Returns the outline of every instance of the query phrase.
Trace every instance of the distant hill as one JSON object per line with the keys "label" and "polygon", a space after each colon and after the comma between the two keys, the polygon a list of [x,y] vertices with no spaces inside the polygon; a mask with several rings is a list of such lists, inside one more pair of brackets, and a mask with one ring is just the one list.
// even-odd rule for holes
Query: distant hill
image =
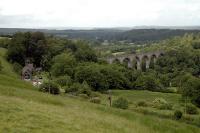
{"label": "distant hill", "polygon": [[135,27],[131,30],[128,28],[100,28],[84,30],[75,30],[71,29],[65,30],[45,29],[30,29],[10,28],[0,28],[0,35],[11,35],[15,33],[16,32],[25,32],[29,31],[33,32],[38,31],[46,33],[46,34],[61,37],[72,39],[78,39],[97,40],[103,42],[104,40],[113,41],[123,41],[125,40],[131,42],[147,42],[158,41],[170,38],[176,36],[181,36],[187,33],[193,33],[195,34],[200,33],[200,27],[172,27],[146,26],[142,26],[140,27]]}
{"label": "distant hill", "polygon": [[176,29],[187,30],[200,30],[200,26],[136,26],[131,29],[171,29],[178,30]]}
{"label": "distant hill", "polygon": [[118,40],[130,40],[132,42],[139,42],[154,41],[158,41],[163,40],[176,36],[182,36],[187,33],[193,33],[195,34],[200,33],[200,30],[192,30],[176,29],[132,29],[134,30],[126,31],[117,35],[116,38]]}

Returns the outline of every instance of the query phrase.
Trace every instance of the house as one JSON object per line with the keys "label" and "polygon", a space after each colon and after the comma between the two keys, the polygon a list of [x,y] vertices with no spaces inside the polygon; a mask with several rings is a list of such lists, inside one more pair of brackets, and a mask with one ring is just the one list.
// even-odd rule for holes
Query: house
{"label": "house", "polygon": [[22,79],[25,80],[29,81],[32,80],[32,77],[34,70],[33,62],[32,64],[28,58],[25,62],[25,65],[23,69],[22,70]]}
{"label": "house", "polygon": [[30,63],[32,62],[28,59],[26,59],[25,64],[25,65],[22,70],[22,79],[27,80],[32,80],[33,78],[33,73],[38,72],[38,73],[42,71],[42,68],[41,67],[35,68],[33,63]]}

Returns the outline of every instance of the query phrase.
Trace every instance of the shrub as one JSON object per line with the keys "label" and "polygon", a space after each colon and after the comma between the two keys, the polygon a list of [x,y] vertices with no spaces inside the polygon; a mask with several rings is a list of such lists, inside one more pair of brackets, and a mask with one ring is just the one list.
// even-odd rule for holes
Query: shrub
{"label": "shrub", "polygon": [[65,93],[69,93],[70,91],[70,86],[63,86],[62,89],[65,90]]}
{"label": "shrub", "polygon": [[78,83],[74,83],[70,86],[66,86],[64,87],[65,91],[65,93],[71,93],[76,95],[79,94],[86,94],[87,96],[91,96],[92,90],[91,92],[91,87],[87,84],[88,83],[84,81],[82,84]]}
{"label": "shrub", "polygon": [[70,86],[66,86],[64,89],[65,89],[65,93],[70,93],[76,95],[80,92],[79,91],[81,88],[82,87],[80,83],[74,83]]}
{"label": "shrub", "polygon": [[113,107],[124,109],[127,109],[128,107],[128,101],[124,98],[121,97],[119,98],[118,99],[113,101]]}
{"label": "shrub", "polygon": [[147,107],[149,105],[144,101],[139,101],[138,103],[137,101],[137,106]]}
{"label": "shrub", "polygon": [[171,110],[172,109],[172,105],[168,103],[167,102],[165,99],[161,98],[156,98],[153,102],[153,107],[160,109],[166,110],[164,109],[168,110]]}
{"label": "shrub", "polygon": [[177,121],[178,120],[182,118],[182,112],[180,110],[176,110],[174,113],[174,117]]}
{"label": "shrub", "polygon": [[94,97],[90,99],[90,102],[100,104],[101,102],[100,98],[98,97]]}
{"label": "shrub", "polygon": [[88,85],[86,81],[84,81],[81,85],[81,87],[79,91],[81,94],[86,94],[87,96],[91,96],[92,90],[91,92],[91,87]]}
{"label": "shrub", "polygon": [[195,105],[190,104],[188,105],[187,105],[185,109],[187,114],[198,114],[198,110],[197,107],[193,106]]}
{"label": "shrub", "polygon": [[152,75],[143,75],[139,76],[135,82],[135,85],[136,89],[144,90],[157,91],[161,91],[163,88],[162,84],[160,82],[154,74],[150,74]]}
{"label": "shrub", "polygon": [[165,99],[161,98],[156,98],[153,102],[154,105],[161,104],[166,104],[167,102]]}
{"label": "shrub", "polygon": [[70,76],[61,76],[55,79],[55,81],[56,83],[63,87],[64,86],[68,86],[72,85],[72,81]]}
{"label": "shrub", "polygon": [[55,83],[53,82],[43,82],[45,83],[41,84],[39,90],[43,92],[48,92],[52,94],[59,94],[60,92],[59,86]]}

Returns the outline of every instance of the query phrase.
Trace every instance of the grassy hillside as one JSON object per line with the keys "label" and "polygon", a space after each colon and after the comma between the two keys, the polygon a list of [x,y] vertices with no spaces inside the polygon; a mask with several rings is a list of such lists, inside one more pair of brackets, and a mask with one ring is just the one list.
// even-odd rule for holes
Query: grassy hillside
{"label": "grassy hillside", "polygon": [[74,132],[79,133],[91,133],[98,132],[107,133],[105,132],[114,133],[166,133],[198,133],[200,130],[198,127],[183,123],[171,120],[154,117],[137,113],[135,113],[130,110],[123,110],[111,108],[107,106],[94,104],[67,96],[55,96],[39,92],[36,88],[32,87],[31,84],[21,81],[13,71],[11,66],[3,57],[5,54],[5,49],[0,49],[0,58],[3,63],[4,68],[0,75],[0,132],[5,133],[22,133],[33,132],[42,133],[46,132],[51,133],[68,133]]}
{"label": "grassy hillside", "polygon": [[156,92],[146,91],[128,91],[130,90],[125,91],[115,90],[114,92],[113,90],[113,95],[120,97],[125,97],[131,101],[137,102],[143,100],[149,101],[153,101],[155,98],[160,97],[166,99],[171,103],[178,103],[180,99],[181,96],[179,94],[165,93]]}
{"label": "grassy hillside", "polygon": [[17,75],[13,72],[12,65],[11,64],[7,62],[5,58],[6,54],[6,52],[7,50],[3,48],[0,48],[0,60],[2,64],[3,68],[2,72],[0,72],[0,74],[2,74],[6,75],[10,77],[15,77],[16,79]]}
{"label": "grassy hillside", "polygon": [[[157,92],[145,91],[147,90],[142,91],[132,90],[133,91],[125,90],[115,90],[111,93],[113,93],[113,99],[115,99],[118,97],[122,97],[126,98],[129,102],[129,110],[131,110],[134,112],[138,112],[144,114],[162,118],[171,119],[173,119],[174,111],[176,110],[180,110],[183,112],[185,112],[185,103],[180,94],[172,93],[165,93]],[[195,115],[191,115],[187,114],[184,113],[181,121],[185,123],[189,123],[195,125],[200,126],[199,124],[200,114]],[[168,104],[172,105],[172,109],[161,109],[153,107],[154,103],[153,103],[155,99],[165,99]],[[144,102],[148,105],[144,106],[138,106],[138,102],[139,104],[140,102]],[[106,103],[106,100],[104,100],[104,103]],[[199,111],[200,113],[200,108]]]}

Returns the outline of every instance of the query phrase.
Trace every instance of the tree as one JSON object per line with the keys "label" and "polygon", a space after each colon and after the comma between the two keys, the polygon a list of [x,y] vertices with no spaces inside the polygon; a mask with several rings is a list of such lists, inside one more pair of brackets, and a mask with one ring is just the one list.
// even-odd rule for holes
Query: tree
{"label": "tree", "polygon": [[60,93],[60,91],[59,86],[55,83],[51,81],[52,82],[45,82],[41,84],[39,90],[43,92],[46,92],[51,94],[55,94],[55,95]]}
{"label": "tree", "polygon": [[74,68],[76,65],[76,61],[74,57],[71,53],[67,53],[66,52],[62,53],[54,57],[52,60],[51,72],[53,76],[58,77],[56,76],[61,76],[68,75],[72,77],[74,73]]}
{"label": "tree", "polygon": [[131,87],[129,79],[127,78],[125,74],[126,68],[122,66],[106,64],[88,63],[82,63],[80,67],[79,65],[76,69],[75,76],[75,80],[81,83],[85,80],[93,89],[94,90],[102,91],[110,89],[130,89]]}
{"label": "tree", "polygon": [[135,83],[136,90],[137,89],[147,90],[154,91],[159,91],[163,89],[163,87],[159,80],[158,80],[154,74],[144,75],[143,73],[142,75],[138,77]]}
{"label": "tree", "polygon": [[193,48],[196,49],[200,49],[200,41],[194,41],[192,44]]}
{"label": "tree", "polygon": [[[130,81],[126,78],[125,73],[126,68],[125,70],[125,68],[117,65],[101,65],[100,71],[104,76],[104,78],[107,82],[109,86],[109,89],[129,89],[131,88]],[[124,70],[124,72],[121,71]]]}
{"label": "tree", "polygon": [[10,38],[6,37],[0,37],[0,47],[7,48],[8,48],[8,46],[10,43]]}
{"label": "tree", "polygon": [[188,78],[183,83],[181,88],[182,88],[182,95],[184,98],[188,98],[187,97],[191,99],[192,103],[193,103],[199,107],[200,107],[200,79],[193,76],[190,76],[190,78],[186,77]]}
{"label": "tree", "polygon": [[67,76],[60,76],[55,79],[55,82],[62,87],[64,86],[68,86],[72,85],[72,81],[71,77],[66,75]]}
{"label": "tree", "polygon": [[92,91],[90,90],[92,90],[90,86],[88,85],[86,81],[84,81],[81,85],[81,89],[79,90],[81,94],[87,94],[87,96],[91,96]]}
{"label": "tree", "polygon": [[80,40],[77,44],[77,49],[75,53],[75,57],[78,61],[87,62],[97,62],[97,55],[96,55],[94,50],[88,46],[85,42],[81,41]]}
{"label": "tree", "polygon": [[200,58],[200,52],[191,48],[185,47],[180,47],[179,49],[175,49],[167,51],[164,56],[158,58],[156,62],[155,70],[160,73],[166,75],[166,73],[171,80],[178,78],[176,77],[178,76],[183,76],[181,75],[187,72],[191,74],[196,76],[200,75],[200,62],[199,64]]}
{"label": "tree", "polygon": [[39,32],[35,32],[31,33],[32,32],[28,32],[24,33],[18,33],[14,34],[10,44],[8,47],[8,59],[13,62],[17,62],[23,66],[26,58],[31,58],[33,62],[36,66],[40,66],[41,64],[42,57],[45,53],[46,54],[47,47],[45,35],[43,33]]}
{"label": "tree", "polygon": [[82,64],[82,66],[78,67],[77,67],[76,71],[77,69],[75,76],[75,80],[76,80],[82,83],[84,81],[85,81],[94,89],[92,90],[96,90],[100,91],[108,88],[108,85],[105,79],[104,80],[104,76],[100,71],[100,66],[96,64],[90,63],[86,63]]}
{"label": "tree", "polygon": [[8,60],[10,60],[12,62],[17,62],[22,65],[24,65],[25,60],[26,56],[26,50],[24,46],[24,43],[26,39],[25,38],[24,34],[22,33],[17,33],[15,34],[14,34],[10,44],[8,47],[7,56],[8,54]]}
{"label": "tree", "polygon": [[107,90],[109,86],[108,87],[108,82],[107,84],[105,77],[104,79],[104,75],[100,72],[99,66],[94,64],[84,64],[83,66],[79,66],[76,68],[75,79],[77,81],[81,83],[85,81],[92,87],[94,91],[102,91]]}

